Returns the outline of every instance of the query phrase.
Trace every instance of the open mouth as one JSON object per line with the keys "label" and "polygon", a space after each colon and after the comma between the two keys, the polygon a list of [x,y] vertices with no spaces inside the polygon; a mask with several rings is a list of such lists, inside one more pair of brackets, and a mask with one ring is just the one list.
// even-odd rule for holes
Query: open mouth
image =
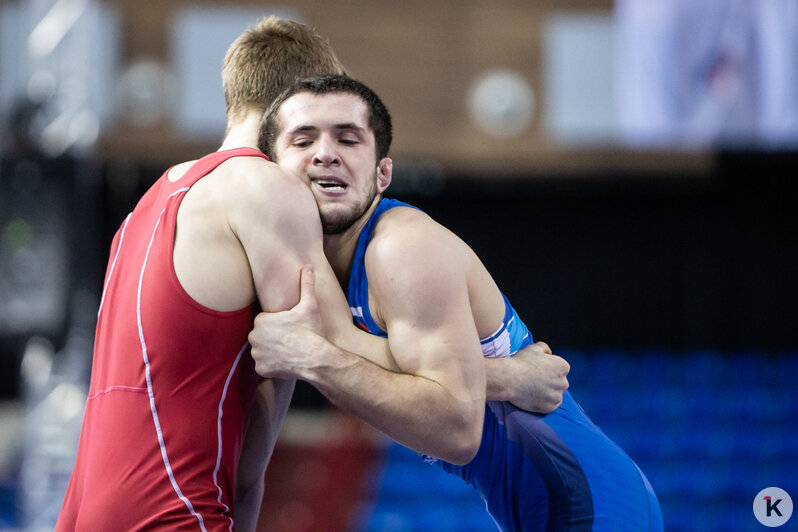
{"label": "open mouth", "polygon": [[337,190],[341,191],[346,189],[346,184],[338,180],[323,178],[312,180],[316,185],[326,190]]}

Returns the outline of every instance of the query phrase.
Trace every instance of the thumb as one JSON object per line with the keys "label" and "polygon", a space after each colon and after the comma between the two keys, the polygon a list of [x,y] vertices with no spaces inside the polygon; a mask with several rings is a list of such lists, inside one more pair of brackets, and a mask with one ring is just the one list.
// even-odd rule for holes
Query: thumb
{"label": "thumb", "polygon": [[312,265],[307,264],[302,267],[300,279],[300,303],[303,301],[312,300],[314,295],[315,283],[315,277]]}

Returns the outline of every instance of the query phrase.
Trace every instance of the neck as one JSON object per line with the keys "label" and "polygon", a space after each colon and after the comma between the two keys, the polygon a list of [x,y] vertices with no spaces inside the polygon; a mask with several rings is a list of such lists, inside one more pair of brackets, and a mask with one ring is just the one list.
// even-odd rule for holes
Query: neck
{"label": "neck", "polygon": [[324,253],[334,272],[342,289],[346,292],[348,287],[349,278],[356,245],[359,237],[359,232],[353,233],[347,231],[343,233],[331,235],[324,234],[323,245]]}
{"label": "neck", "polygon": [[231,120],[228,124],[228,130],[219,151],[223,150],[248,147],[257,149],[259,132],[262,113],[258,111],[250,111],[243,119]]}
{"label": "neck", "polygon": [[378,195],[368,210],[348,229],[342,233],[334,234],[325,234],[323,238],[323,246],[325,255],[345,293],[347,290],[355,251],[361,232],[379,203],[382,197]]}

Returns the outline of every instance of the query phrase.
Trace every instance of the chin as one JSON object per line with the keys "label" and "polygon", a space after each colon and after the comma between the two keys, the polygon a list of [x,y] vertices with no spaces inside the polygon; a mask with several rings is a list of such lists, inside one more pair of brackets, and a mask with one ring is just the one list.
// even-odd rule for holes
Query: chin
{"label": "chin", "polygon": [[319,206],[324,234],[339,234],[344,232],[354,225],[369,209],[371,202],[366,202],[365,205],[335,205]]}
{"label": "chin", "polygon": [[349,221],[322,221],[323,229],[323,233],[327,235],[331,235],[344,233],[347,230],[353,225],[355,220]]}
{"label": "chin", "polygon": [[336,212],[321,216],[323,230],[324,234],[339,234],[344,232],[347,230],[357,221],[358,217],[344,213]]}

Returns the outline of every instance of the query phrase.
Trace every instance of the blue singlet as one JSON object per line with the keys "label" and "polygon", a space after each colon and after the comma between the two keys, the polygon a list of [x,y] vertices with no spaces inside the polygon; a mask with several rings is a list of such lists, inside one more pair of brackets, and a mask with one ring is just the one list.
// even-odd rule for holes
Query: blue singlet
{"label": "blue singlet", "polygon": [[[461,478],[476,489],[485,502],[491,516],[502,531],[558,531],[655,532],[663,530],[662,516],[657,499],[648,481],[634,462],[592,422],[567,391],[561,406],[549,415],[539,415],[522,410],[506,402],[487,402],[481,447],[473,461],[461,467],[429,457],[423,459]],[[388,337],[374,321],[368,307],[368,281],[363,258],[377,222],[383,213],[394,207],[413,207],[397,200],[383,199],[361,232],[355,253],[347,294],[355,323],[372,334]],[[510,356],[533,342],[531,334],[505,297],[506,311],[502,325],[495,333],[481,342],[485,356]]]}

